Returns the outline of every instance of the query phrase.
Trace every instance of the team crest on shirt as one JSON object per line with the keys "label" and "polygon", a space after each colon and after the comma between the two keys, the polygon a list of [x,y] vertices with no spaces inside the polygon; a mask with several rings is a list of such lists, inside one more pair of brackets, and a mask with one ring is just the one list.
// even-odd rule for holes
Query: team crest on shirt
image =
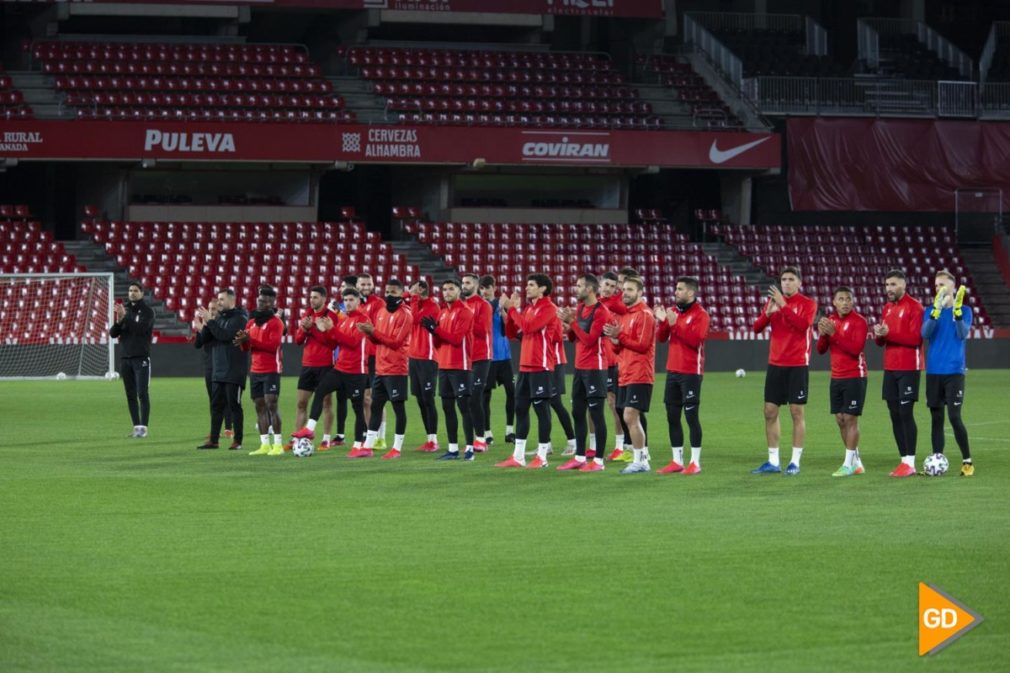
{"label": "team crest on shirt", "polygon": [[391,391],[391,395],[395,396],[398,395],[398,389],[394,389]]}
{"label": "team crest on shirt", "polygon": [[597,389],[596,388],[594,385],[590,385],[589,387],[589,391],[592,392],[593,392]]}
{"label": "team crest on shirt", "polygon": [[536,392],[539,393],[543,392],[543,386],[538,386]]}

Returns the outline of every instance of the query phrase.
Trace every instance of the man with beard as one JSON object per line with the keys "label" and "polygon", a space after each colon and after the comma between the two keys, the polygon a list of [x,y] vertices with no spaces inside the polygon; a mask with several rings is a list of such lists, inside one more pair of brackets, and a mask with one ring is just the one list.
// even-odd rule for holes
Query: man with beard
{"label": "man with beard", "polygon": [[[213,350],[219,343],[212,339],[205,343],[202,337],[203,322],[195,318],[192,324],[194,332],[194,347],[203,351],[206,390],[208,399],[208,410],[211,406],[213,393]],[[229,439],[233,437],[231,410],[226,406],[224,417],[224,429],[223,436]],[[216,298],[207,305],[211,319],[216,318],[219,312]]]}
{"label": "man with beard", "polygon": [[476,274],[468,273],[462,277],[462,298],[474,314],[471,337],[472,349],[472,380],[470,400],[470,409],[474,434],[474,451],[481,454],[487,450],[485,434],[488,430],[490,419],[484,417],[484,391],[489,375],[492,350],[491,335],[493,319],[492,307],[478,292],[480,278]]}
{"label": "man with beard", "polygon": [[150,409],[149,387],[151,375],[150,348],[153,333],[154,311],[143,301],[143,286],[138,282],[131,282],[128,289],[128,300],[125,304],[116,304],[114,310],[115,321],[110,328],[110,337],[120,338],[121,356],[120,374],[123,382],[133,426],[132,438],[147,438]]}
{"label": "man with beard", "polygon": [[503,298],[499,298],[496,293],[496,284],[493,276],[485,275],[480,280],[480,293],[492,306],[492,357],[484,394],[484,416],[486,423],[485,441],[489,446],[494,442],[491,427],[491,410],[490,406],[492,391],[496,386],[503,386],[506,398],[505,402],[506,420],[504,442],[514,444],[515,390],[510,341],[505,330],[505,319],[506,315]]}
{"label": "man with beard", "polygon": [[438,416],[435,401],[435,396],[438,372],[437,353],[434,337],[424,326],[425,319],[437,320],[441,310],[437,303],[429,297],[429,287],[426,281],[420,280],[411,285],[408,305],[412,314],[412,330],[409,349],[409,365],[410,391],[417,401],[427,437],[426,442],[416,450],[424,452],[437,452],[439,448],[437,438]]}
{"label": "man with beard", "polygon": [[219,343],[213,350],[213,384],[211,430],[209,439],[197,449],[217,449],[225,407],[230,408],[233,421],[234,435],[230,450],[241,450],[243,435],[243,414],[241,399],[248,370],[248,356],[242,349],[234,344],[235,336],[247,325],[248,317],[244,309],[237,306],[234,289],[228,288],[218,292],[218,316],[211,320],[209,308],[198,308],[197,319],[203,325],[201,338],[205,343],[213,339]]}
{"label": "man with beard", "polygon": [[[632,454],[625,454],[625,446],[630,446],[630,437],[623,419],[623,415],[617,407],[616,400],[618,385],[618,372],[617,359],[612,342],[609,338],[604,340],[608,355],[607,402],[614,420],[615,428],[615,447],[607,459],[612,461],[625,460]],[[627,312],[627,308],[623,303],[623,296],[617,273],[608,270],[602,275],[600,283],[600,301],[608,310],[615,320]],[[598,451],[604,451],[606,447],[598,447]]]}
{"label": "man with beard", "polygon": [[[250,375],[251,396],[255,405],[261,441],[260,447],[249,455],[283,456],[281,421],[278,405],[280,389],[281,355],[280,350],[284,329],[283,321],[276,315],[276,291],[270,287],[262,287],[257,298],[257,306],[245,328],[237,333],[234,342],[245,351],[252,352]],[[271,427],[273,432],[273,442],[271,446]]]}
{"label": "man with beard", "polygon": [[398,279],[392,278],[385,284],[385,305],[377,313],[375,323],[358,323],[357,328],[368,336],[376,345],[376,376],[372,385],[372,398],[373,410],[363,448],[368,451],[372,450],[378,437],[384,407],[387,400],[392,403],[395,417],[395,430],[393,447],[383,455],[383,459],[393,459],[401,457],[407,419],[405,406],[408,384],[408,347],[412,326],[412,316],[409,309],[403,305],[403,285]]}
{"label": "man with beard", "polygon": [[[303,427],[306,419],[309,400],[324,376],[333,367],[333,350],[324,334],[316,330],[316,322],[324,318],[329,318],[332,323],[337,323],[339,315],[327,306],[328,292],[322,285],[311,288],[309,296],[309,310],[299,319],[294,338],[296,344],[303,346],[300,374],[297,391],[295,428]],[[325,396],[323,410],[323,428],[328,431],[333,421],[332,396]],[[319,450],[329,450],[329,434],[324,434]]]}
{"label": "man with beard", "polygon": [[[361,297],[361,310],[365,312],[370,322],[374,323],[377,313],[384,304],[383,300],[374,294],[375,285],[372,276],[367,273],[357,275],[356,287]],[[370,340],[366,340],[366,352],[368,364],[368,385],[365,390],[363,404],[366,424],[369,423],[371,412],[371,401],[372,385],[374,381],[376,369],[376,344]],[[386,448],[385,435],[386,426],[384,417],[380,423],[379,436],[374,447],[380,451]]]}

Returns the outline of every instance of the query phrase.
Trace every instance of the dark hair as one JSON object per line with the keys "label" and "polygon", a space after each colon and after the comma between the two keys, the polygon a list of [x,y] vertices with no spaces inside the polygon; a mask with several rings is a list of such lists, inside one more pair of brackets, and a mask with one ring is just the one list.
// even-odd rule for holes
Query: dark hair
{"label": "dark hair", "polygon": [[633,275],[626,275],[624,281],[625,283],[630,282],[636,285],[639,290],[644,290],[644,284],[641,278],[637,276]]}
{"label": "dark hair", "polygon": [[268,285],[262,285],[259,290],[259,296],[265,296],[275,298],[277,297],[277,293],[275,289]]}
{"label": "dark hair", "polygon": [[233,288],[221,288],[218,293],[223,293],[231,297],[236,297],[235,292]]}
{"label": "dark hair", "polygon": [[421,279],[416,281],[416,284],[421,291],[425,294],[428,294],[430,290],[430,286],[426,280]]}
{"label": "dark hair", "polygon": [[356,285],[358,276],[354,275],[349,275],[342,278],[342,283],[347,285],[352,286]]}
{"label": "dark hair", "polygon": [[478,284],[479,286],[480,277],[479,275],[471,272],[467,272],[469,273],[464,273],[462,276],[463,279],[469,278],[473,278]]}
{"label": "dark hair", "polygon": [[577,278],[584,281],[584,283],[590,287],[594,293],[599,291],[599,279],[593,274],[589,273],[585,273]]}
{"label": "dark hair", "polygon": [[617,274],[612,271],[606,271],[601,277],[606,280],[617,281],[619,280]]}
{"label": "dark hair", "polygon": [[356,276],[356,281],[361,279],[365,279],[372,280],[372,276],[368,273],[366,272],[362,272]]}
{"label": "dark hair", "polygon": [[353,296],[359,299],[361,298],[361,293],[357,289],[353,288],[345,288],[341,293],[343,297]]}
{"label": "dark hair", "polygon": [[133,287],[137,287],[141,292],[144,292],[144,288],[141,282],[139,281],[131,281],[128,285],[128,289]]}
{"label": "dark hair", "polygon": [[540,287],[545,288],[544,294],[545,296],[551,293],[553,286],[551,279],[546,274],[531,274],[527,276],[527,281],[533,281]]}
{"label": "dark hair", "polygon": [[483,275],[479,280],[479,287],[484,288],[496,287],[496,282],[494,277],[490,275]]}
{"label": "dark hair", "polygon": [[779,278],[781,279],[781,276],[788,273],[794,275],[798,280],[802,281],[802,277],[798,267],[792,266],[787,266],[782,269],[779,274]]}
{"label": "dark hair", "polygon": [[310,293],[315,293],[319,294],[324,297],[328,297],[328,292],[324,287],[320,286],[315,286],[310,289]]}
{"label": "dark hair", "polygon": [[850,295],[850,297],[854,297],[854,294],[851,288],[847,286],[838,286],[833,290],[832,295],[832,299],[840,293],[845,293]]}
{"label": "dark hair", "polygon": [[681,276],[676,279],[676,283],[682,283],[694,292],[697,293],[699,289],[699,282],[698,278],[690,276]]}
{"label": "dark hair", "polygon": [[890,269],[887,273],[884,280],[892,278],[898,278],[903,280],[907,279],[903,271],[899,269]]}
{"label": "dark hair", "polygon": [[628,276],[637,277],[641,277],[637,270],[631,267],[626,267],[620,268],[619,275],[624,275],[627,279]]}
{"label": "dark hair", "polygon": [[387,280],[385,285],[388,286],[403,288],[403,283],[397,278],[394,277]]}
{"label": "dark hair", "polygon": [[461,285],[460,281],[454,278],[447,278],[440,283],[440,287],[443,287],[447,285],[453,285],[459,289],[461,289]]}

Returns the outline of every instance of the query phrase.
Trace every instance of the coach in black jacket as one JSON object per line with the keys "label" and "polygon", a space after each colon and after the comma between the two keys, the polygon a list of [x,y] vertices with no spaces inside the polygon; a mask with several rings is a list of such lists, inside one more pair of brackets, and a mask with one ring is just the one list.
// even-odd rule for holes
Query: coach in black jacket
{"label": "coach in black jacket", "polygon": [[202,308],[197,311],[197,322],[202,325],[200,338],[205,347],[212,339],[216,344],[212,350],[212,380],[213,386],[211,402],[211,432],[207,442],[196,448],[203,449],[214,449],[218,448],[221,427],[226,407],[231,411],[234,435],[234,440],[229,449],[240,450],[243,437],[243,415],[241,399],[249,366],[249,355],[233,343],[236,334],[246,326],[249,317],[243,309],[236,306],[235,292],[231,289],[219,291],[217,303],[219,312],[216,318],[211,318],[209,310]]}
{"label": "coach in black jacket", "polygon": [[111,337],[119,339],[121,355],[120,375],[123,381],[130,413],[134,427],[131,437],[142,438],[147,437],[150,411],[149,386],[151,375],[150,348],[153,334],[154,312],[143,300],[143,286],[137,282],[131,282],[128,288],[128,301],[124,304],[117,304],[114,309],[115,320],[109,331]]}
{"label": "coach in black jacket", "polygon": [[[209,408],[212,414],[213,386],[213,352],[220,343],[207,333],[210,338],[204,342],[204,322],[197,320],[194,324],[195,333],[193,343],[195,348],[202,350],[205,376],[205,383]],[[232,418],[230,408],[226,405],[224,412],[225,437],[232,437]],[[218,314],[216,298],[210,310],[210,320],[215,319]]]}

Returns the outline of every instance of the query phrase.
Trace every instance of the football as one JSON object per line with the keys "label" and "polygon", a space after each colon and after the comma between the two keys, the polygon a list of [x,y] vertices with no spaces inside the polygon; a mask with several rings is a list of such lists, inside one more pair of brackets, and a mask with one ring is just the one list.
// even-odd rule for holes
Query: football
{"label": "football", "polygon": [[296,440],[292,450],[293,455],[300,458],[312,456],[314,453],[314,447],[312,440],[303,437]]}
{"label": "football", "polygon": [[737,378],[743,378],[747,375],[745,370],[741,368],[736,370],[735,374]]}
{"label": "football", "polygon": [[64,372],[59,372],[56,376],[57,381],[58,380],[64,380],[68,377],[67,376]]}
{"label": "football", "polygon": [[926,458],[923,465],[925,475],[933,477],[943,476],[947,471],[949,467],[949,462],[944,454],[934,453]]}

